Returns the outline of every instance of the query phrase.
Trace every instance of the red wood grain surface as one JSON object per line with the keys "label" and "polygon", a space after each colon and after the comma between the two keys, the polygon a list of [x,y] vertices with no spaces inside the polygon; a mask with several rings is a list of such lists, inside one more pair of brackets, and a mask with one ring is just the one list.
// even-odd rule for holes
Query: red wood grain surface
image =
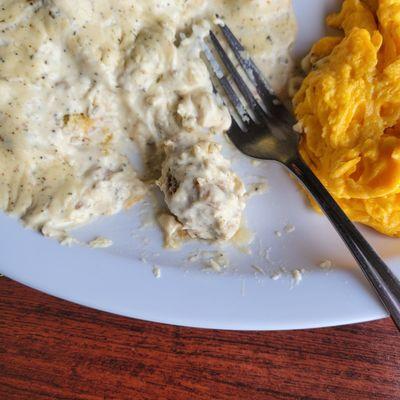
{"label": "red wood grain surface", "polygon": [[66,399],[70,400],[127,399],[171,400],[190,399],[242,399],[246,400],[271,399],[327,400],[400,399],[400,336],[389,319],[360,325],[317,330],[285,332],[232,332],[190,329],[144,322],[112,315],[65,302],[30,289],[4,278],[0,278],[0,400]]}

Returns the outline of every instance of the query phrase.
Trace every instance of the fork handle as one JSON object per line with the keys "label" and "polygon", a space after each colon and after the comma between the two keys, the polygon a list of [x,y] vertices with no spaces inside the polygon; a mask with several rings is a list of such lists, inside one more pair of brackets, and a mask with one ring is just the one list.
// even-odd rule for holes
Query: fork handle
{"label": "fork handle", "polygon": [[337,231],[358,263],[367,278],[377,291],[378,295],[388,311],[397,327],[400,331],[400,282],[397,278],[342,210],[337,203],[315,175],[302,159],[299,157],[286,165],[292,172],[304,185],[318,203]]}

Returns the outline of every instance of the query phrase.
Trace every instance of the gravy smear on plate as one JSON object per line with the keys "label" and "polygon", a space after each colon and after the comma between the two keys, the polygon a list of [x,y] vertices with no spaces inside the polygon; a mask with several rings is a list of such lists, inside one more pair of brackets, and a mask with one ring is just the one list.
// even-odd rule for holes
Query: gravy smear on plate
{"label": "gravy smear on plate", "polygon": [[[0,14],[0,209],[21,219],[26,225],[48,235],[62,240],[70,229],[90,222],[97,217],[114,214],[131,206],[145,197],[149,187],[156,183],[164,193],[167,205],[180,231],[191,237],[212,240],[229,240],[238,230],[245,203],[245,187],[221,153],[221,146],[214,143],[214,137],[226,131],[230,125],[230,117],[226,108],[214,95],[209,73],[201,58],[201,42],[207,35],[217,15],[229,24],[263,70],[272,87],[279,93],[286,85],[292,66],[289,56],[289,49],[295,38],[296,27],[290,0],[81,0],[77,3],[69,0],[1,0]],[[143,166],[136,169],[128,157],[135,152],[139,153]]]}

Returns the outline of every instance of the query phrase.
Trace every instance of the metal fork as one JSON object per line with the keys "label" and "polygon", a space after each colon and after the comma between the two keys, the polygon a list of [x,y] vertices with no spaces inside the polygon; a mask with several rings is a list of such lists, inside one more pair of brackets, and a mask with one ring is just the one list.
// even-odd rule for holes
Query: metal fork
{"label": "metal fork", "polygon": [[[211,30],[210,35],[211,46],[204,42],[203,51],[217,80],[224,91],[235,112],[231,112],[232,116],[232,125],[228,132],[228,136],[240,151],[253,158],[277,161],[286,166],[303,184],[316,200],[339,234],[356,260],[369,281],[377,291],[378,295],[400,331],[400,282],[341,209],[337,203],[303,160],[299,154],[298,147],[300,137],[293,127],[296,122],[292,115],[273,93],[259,69],[246,52],[243,46],[226,25],[221,25],[220,29],[235,57],[256,91],[252,91],[234,65],[217,36]],[[253,93],[258,92],[259,99]],[[230,75],[232,82],[228,79]]]}

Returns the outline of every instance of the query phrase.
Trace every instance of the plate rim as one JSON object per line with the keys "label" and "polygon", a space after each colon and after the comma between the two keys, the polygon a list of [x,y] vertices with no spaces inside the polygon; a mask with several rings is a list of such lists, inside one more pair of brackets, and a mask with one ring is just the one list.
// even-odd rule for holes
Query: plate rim
{"label": "plate rim", "polygon": [[[18,244],[19,251],[4,253],[0,263],[0,271],[6,276],[24,285],[58,298],[88,307],[115,314],[147,321],[197,328],[250,331],[290,330],[311,329],[371,321],[387,317],[386,313],[359,269],[332,270],[328,272],[313,270],[301,284],[293,288],[288,278],[274,281],[268,277],[260,283],[252,277],[215,275],[196,270],[184,275],[178,266],[163,267],[161,279],[156,279],[149,267],[145,268],[138,260],[134,261],[108,253],[103,250],[80,247],[66,248],[32,231],[24,229],[18,222],[0,213],[0,232],[7,230],[8,234],[2,241],[2,247],[12,249]],[[288,304],[277,310],[273,297],[273,292],[282,294],[282,289]],[[318,297],[322,303],[316,310],[301,306]],[[155,308],[156,303],[149,303],[148,293],[159,293],[159,309]],[[210,308],[195,307],[205,294],[213,299],[204,298],[204,303]],[[390,263],[400,271],[400,258],[395,257]],[[261,297],[265,303],[264,307],[252,307]],[[337,303],[349,305],[344,313],[338,309]],[[29,265],[36,257],[34,274]],[[334,290],[326,294],[326,285]],[[115,273],[110,275],[110,262]],[[36,255],[32,257],[32,249],[36,249]],[[247,292],[243,295],[243,281]],[[222,290],[224,296],[218,298]],[[271,296],[265,296],[266,290]],[[348,285],[343,285],[347,279]]]}

